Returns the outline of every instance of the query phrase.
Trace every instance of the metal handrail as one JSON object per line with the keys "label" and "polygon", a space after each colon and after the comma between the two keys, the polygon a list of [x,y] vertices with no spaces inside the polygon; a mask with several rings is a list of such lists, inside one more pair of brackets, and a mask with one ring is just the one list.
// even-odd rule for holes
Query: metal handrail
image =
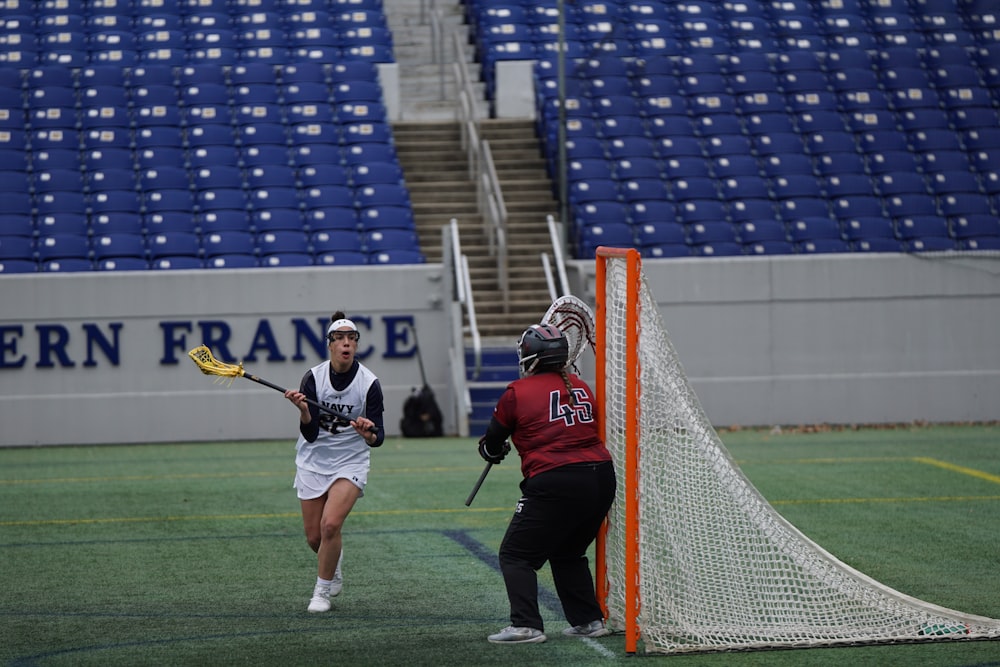
{"label": "metal handrail", "polygon": [[554,260],[559,279],[561,291],[562,295],[570,295],[569,283],[566,271],[566,265],[563,253],[563,236],[560,231],[560,224],[555,221],[552,215],[548,215],[547,221],[553,252]]}
{"label": "metal handrail", "polygon": [[552,269],[548,253],[542,252],[540,255],[549,295],[551,301],[555,301],[559,296],[557,291],[552,273]]}
{"label": "metal handrail", "polygon": [[471,286],[471,278],[467,256],[462,253],[457,219],[452,218],[450,222],[450,236],[455,284],[457,293],[456,298],[463,309],[468,322],[467,332],[472,340],[474,360],[473,378],[478,378],[481,369],[482,351],[482,345],[478,327],[474,298]]}
{"label": "metal handrail", "polygon": [[508,213],[488,141],[482,140],[480,154],[481,158],[478,177],[479,187],[479,209],[484,221],[490,255],[495,257],[498,281],[504,312],[509,312],[510,302],[509,268],[507,238],[507,227]]}

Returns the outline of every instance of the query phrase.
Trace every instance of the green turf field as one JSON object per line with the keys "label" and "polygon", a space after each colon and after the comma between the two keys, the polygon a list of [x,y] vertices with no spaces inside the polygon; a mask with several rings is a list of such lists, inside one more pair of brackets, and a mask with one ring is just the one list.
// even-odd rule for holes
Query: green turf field
{"label": "green turf field", "polygon": [[[675,666],[814,665],[1000,665],[1000,641],[627,658],[621,634],[597,640],[567,639],[547,571],[539,578],[548,643],[497,647],[484,638],[507,624],[507,604],[494,556],[519,490],[515,459],[493,469],[470,509],[462,504],[483,466],[472,439],[390,440],[374,454],[368,490],[345,526],[344,589],[328,615],[310,615],[305,610],[315,577],[315,558],[304,542],[292,483],[293,442],[0,449],[0,666],[97,665],[600,665],[631,660]],[[812,433],[726,432],[721,435],[742,469],[774,506],[803,532],[853,567],[909,595],[965,612],[1000,618],[1000,426],[966,426],[829,431]]]}

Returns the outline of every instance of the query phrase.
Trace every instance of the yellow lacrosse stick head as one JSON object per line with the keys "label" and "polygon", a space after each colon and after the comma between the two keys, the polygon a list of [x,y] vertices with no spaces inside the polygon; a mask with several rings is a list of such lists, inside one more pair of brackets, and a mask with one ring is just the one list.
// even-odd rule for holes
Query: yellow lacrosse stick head
{"label": "yellow lacrosse stick head", "polygon": [[201,345],[189,351],[188,355],[194,362],[203,374],[215,376],[219,379],[215,382],[225,382],[228,377],[230,387],[235,378],[243,376],[244,372],[242,361],[237,365],[224,363],[215,359],[211,351],[207,346]]}

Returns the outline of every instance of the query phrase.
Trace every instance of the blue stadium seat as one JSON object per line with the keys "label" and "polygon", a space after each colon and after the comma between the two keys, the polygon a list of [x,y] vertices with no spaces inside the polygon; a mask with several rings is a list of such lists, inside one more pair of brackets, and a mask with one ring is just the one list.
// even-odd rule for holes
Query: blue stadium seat
{"label": "blue stadium seat", "polygon": [[302,192],[303,204],[306,209],[355,208],[355,197],[351,187],[340,185],[318,185],[306,188]]}
{"label": "blue stadium seat", "polygon": [[36,247],[38,261],[42,263],[52,260],[83,259],[89,261],[92,255],[89,239],[85,235],[71,234],[54,234],[39,237]]}
{"label": "blue stadium seat", "polygon": [[836,238],[817,238],[794,244],[799,253],[807,254],[830,253],[848,253],[852,251],[851,245],[842,239]]}
{"label": "blue stadium seat", "polygon": [[296,174],[292,167],[286,164],[257,164],[246,170],[246,182],[248,187],[253,190],[272,188],[295,188],[297,183]]}
{"label": "blue stadium seat", "polygon": [[326,185],[345,186],[350,185],[350,168],[337,164],[321,163],[319,164],[307,164],[298,168],[297,175],[300,187],[307,188]]}
{"label": "blue stadium seat", "polygon": [[992,237],[983,237],[981,238],[965,239],[958,242],[958,248],[962,250],[971,251],[984,250],[995,251],[1000,250],[1000,238]]}
{"label": "blue stadium seat", "polygon": [[305,221],[299,209],[279,208],[274,209],[254,210],[251,217],[253,229],[257,234],[268,232],[285,230],[302,231],[305,227]]}
{"label": "blue stadium seat", "polygon": [[678,223],[670,222],[660,222],[656,224],[649,223],[633,226],[635,240],[641,248],[647,248],[653,246],[686,245],[686,235],[684,226]]}
{"label": "blue stadium seat", "polygon": [[158,257],[150,263],[152,269],[159,270],[195,270],[204,268],[205,265],[202,259],[198,257],[185,255],[178,256],[168,256]]}
{"label": "blue stadium seat", "polygon": [[304,218],[308,229],[313,231],[322,230],[332,230],[343,229],[357,231],[360,227],[356,209],[352,207],[322,207],[307,209],[304,213]]}
{"label": "blue stadium seat", "polygon": [[729,220],[735,223],[750,222],[762,220],[776,220],[778,216],[775,207],[770,199],[735,199],[727,203],[726,208],[726,214]]}
{"label": "blue stadium seat", "polygon": [[663,200],[656,200],[644,201],[638,200],[630,203],[628,207],[630,221],[638,228],[647,225],[657,226],[662,223],[671,224],[678,222],[677,211],[673,203]]}
{"label": "blue stadium seat", "polygon": [[705,199],[703,200],[690,200],[680,203],[677,207],[679,221],[685,224],[691,224],[708,222],[713,223],[727,220],[727,211],[726,204],[718,199]]}
{"label": "blue stadium seat", "polygon": [[929,191],[927,183],[921,174],[913,172],[885,172],[872,179],[879,194],[884,197],[909,193],[922,193],[927,194]]}
{"label": "blue stadium seat", "polygon": [[620,247],[635,247],[635,237],[632,227],[626,222],[610,222],[605,224],[587,226],[580,229],[577,241],[577,258],[593,258],[595,249],[599,246]]}
{"label": "blue stadium seat", "polygon": [[[610,189],[597,184],[610,182],[600,180],[586,181],[591,187],[590,193],[596,195],[589,200],[597,199],[602,200],[614,199],[618,196],[598,196],[603,194],[612,195],[620,192],[621,197],[625,202],[645,201],[661,199],[667,199],[670,193],[669,187],[666,181],[661,178],[635,178],[624,181]],[[588,201],[578,196],[577,201]],[[598,186],[595,190],[594,186]]]}
{"label": "blue stadium seat", "polygon": [[838,173],[826,176],[823,182],[823,189],[827,196],[834,198],[859,195],[872,195],[876,193],[872,183],[872,178],[862,172]]}
{"label": "blue stadium seat", "polygon": [[141,172],[152,169],[168,168],[173,169],[184,169],[188,166],[187,154],[180,144],[175,145],[160,145],[138,146],[135,152],[135,163]]}
{"label": "blue stadium seat", "polygon": [[[37,193],[34,198],[34,205],[37,214],[42,216],[54,213],[66,213],[84,215],[87,209],[87,199],[84,193],[78,191],[62,190]],[[6,199],[15,207],[3,209],[12,212],[23,212],[27,209],[20,208],[21,204],[20,197],[16,198],[0,197],[0,202]]]}
{"label": "blue stadium seat", "polygon": [[208,257],[205,261],[205,267],[213,269],[238,268],[256,268],[260,266],[259,260],[255,256],[247,254],[224,254]]}
{"label": "blue stadium seat", "polygon": [[408,229],[399,229],[385,228],[365,232],[363,238],[363,246],[366,252],[371,253],[398,249],[405,250],[419,249],[419,240],[416,232]]}
{"label": "blue stadium seat", "polygon": [[859,217],[842,220],[841,226],[846,240],[853,242],[875,239],[896,239],[894,224],[886,217]]}
{"label": "blue stadium seat", "polygon": [[948,237],[923,237],[904,242],[904,246],[908,252],[920,253],[923,252],[933,252],[948,251],[960,249],[955,240]]}
{"label": "blue stadium seat", "polygon": [[149,263],[146,259],[139,257],[112,257],[97,261],[95,264],[96,269],[102,271],[144,271],[150,268]]}
{"label": "blue stadium seat", "polygon": [[[0,262],[8,262],[12,260],[34,261],[36,251],[35,242],[30,236],[12,235],[5,233],[0,233]],[[10,265],[14,267],[18,265]]]}
{"label": "blue stadium seat", "polygon": [[263,209],[288,208],[295,209],[300,208],[302,203],[299,197],[298,190],[294,187],[260,187],[262,188],[250,189],[248,192],[251,208],[256,209]]}
{"label": "blue stadium seat", "polygon": [[242,160],[242,166],[248,169],[253,169],[259,167],[288,167],[292,165],[291,155],[287,145],[277,144],[243,145],[240,150],[232,150],[234,160],[233,164],[237,164]]}
{"label": "blue stadium seat", "polygon": [[172,232],[152,235],[147,239],[150,258],[155,261],[165,257],[174,257],[185,256],[199,259],[201,255],[201,243],[199,237],[194,233]]}
{"label": "blue stadium seat", "polygon": [[283,229],[274,231],[267,231],[257,235],[256,240],[258,251],[263,259],[271,255],[298,254],[309,254],[309,240],[307,234],[300,229],[299,231]]}
{"label": "blue stadium seat", "polygon": [[391,249],[371,253],[367,253],[367,263],[375,265],[398,264],[418,264],[423,263],[427,260],[421,251],[413,249]]}
{"label": "blue stadium seat", "polygon": [[960,216],[951,219],[949,225],[952,237],[961,240],[990,237],[1000,237],[1000,219],[993,215],[975,214],[976,215]]}
{"label": "blue stadium seat", "polygon": [[250,203],[247,193],[243,189],[229,188],[214,188],[200,191],[197,195],[197,205],[200,212],[216,211],[228,209],[243,211],[248,210]]}
{"label": "blue stadium seat", "polygon": [[63,273],[70,272],[84,272],[93,270],[94,266],[93,262],[89,259],[80,257],[66,257],[64,258],[57,258],[40,261],[40,270],[43,272],[52,273],[59,272]]}
{"label": "blue stadium seat", "polygon": [[[141,208],[141,199],[135,190],[96,190],[91,192],[89,200],[91,214],[95,215],[112,212],[138,214]],[[127,185],[128,181],[122,181],[122,185]],[[126,172],[130,177],[132,172]]]}
{"label": "blue stadium seat", "polygon": [[[801,218],[822,217],[829,215],[829,204],[827,199],[823,197],[794,197],[776,201],[779,217],[786,222],[791,222]],[[862,197],[838,197],[837,202],[849,201],[854,202]],[[878,202],[877,198],[869,197],[873,202]]]}
{"label": "blue stadium seat", "polygon": [[356,219],[361,228],[366,231],[386,229],[394,229],[415,230],[415,224],[412,211],[409,207],[393,206],[375,206],[373,207],[361,208],[358,212]]}
{"label": "blue stadium seat", "polygon": [[304,267],[314,265],[314,260],[312,255],[306,252],[295,253],[291,252],[285,253],[273,253],[264,255],[260,261],[260,266],[264,267],[273,268]]}
{"label": "blue stadium seat", "polygon": [[788,239],[797,244],[804,242],[825,239],[834,239],[841,240],[843,236],[842,231],[838,222],[828,217],[802,217],[787,224]]}
{"label": "blue stadium seat", "polygon": [[397,161],[377,162],[373,161],[354,165],[351,169],[351,182],[356,187],[378,184],[403,184],[403,173]]}
{"label": "blue stadium seat", "polygon": [[744,245],[758,243],[776,241],[788,241],[788,235],[785,225],[772,218],[770,219],[760,219],[750,220],[740,223],[737,228],[738,237]]}
{"label": "blue stadium seat", "polygon": [[146,260],[147,252],[144,237],[138,233],[109,233],[96,236],[92,239],[93,258],[99,262],[106,259],[127,257]]}
{"label": "blue stadium seat", "polygon": [[220,209],[218,210],[208,210],[201,213],[195,220],[196,226],[203,235],[219,232],[234,231],[251,232],[251,218],[249,212],[244,209]]}
{"label": "blue stadium seat", "polygon": [[[189,212],[175,211],[165,211],[161,212],[151,212],[144,215],[141,220],[141,226],[147,235],[162,234],[178,232],[193,233],[199,233],[199,226],[193,215]],[[92,226],[97,235],[99,225],[92,218]]]}
{"label": "blue stadium seat", "polygon": [[[315,255],[315,264],[319,266],[354,266],[368,264],[368,255],[362,252],[340,251],[335,252],[329,252],[319,253]],[[421,263],[419,262],[408,262],[411,263]]]}
{"label": "blue stadium seat", "polygon": [[222,255],[244,255],[255,256],[257,252],[257,245],[254,235],[248,231],[233,229],[224,229],[203,234],[201,240],[202,249],[206,258],[211,258]]}
{"label": "blue stadium seat", "polygon": [[87,217],[77,212],[58,212],[58,211],[36,216],[36,231],[41,236],[64,235],[89,236],[90,231]]}
{"label": "blue stadium seat", "polygon": [[346,252],[359,254],[364,252],[362,237],[356,231],[343,229],[345,230],[326,230],[315,232],[310,236],[310,243],[313,253],[318,256],[335,255]]}
{"label": "blue stadium seat", "polygon": [[934,197],[925,192],[905,192],[882,198],[885,208],[890,217],[895,219],[919,216],[932,216],[937,214],[937,205]]}

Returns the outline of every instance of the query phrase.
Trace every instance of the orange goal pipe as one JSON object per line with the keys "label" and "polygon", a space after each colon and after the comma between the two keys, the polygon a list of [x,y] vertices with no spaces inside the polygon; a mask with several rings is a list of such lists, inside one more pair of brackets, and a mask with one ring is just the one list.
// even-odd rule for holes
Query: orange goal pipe
{"label": "orange goal pipe", "polygon": [[[606,261],[602,251],[607,249],[599,246],[596,253],[596,322],[595,347],[596,369],[596,390],[598,433],[602,442],[606,442],[605,400],[606,396],[605,378],[606,302]],[[609,590],[607,575],[606,544],[608,527],[607,517],[602,524],[597,536],[595,548],[595,578],[597,599],[605,619],[609,616],[607,601]]]}
{"label": "orange goal pipe", "polygon": [[[596,249],[597,263],[596,276],[598,319],[596,340],[597,350],[597,398],[600,409],[599,433],[606,438],[605,400],[606,396],[606,359],[605,355],[606,327],[606,258],[619,257],[626,259],[626,350],[625,369],[626,377],[625,416],[625,574],[625,651],[631,654],[636,653],[638,641],[638,614],[640,606],[638,585],[639,573],[638,471],[639,379],[638,340],[640,326],[638,316],[639,279],[641,267],[640,253],[634,249],[600,247]],[[606,521],[598,542],[598,562],[595,567],[598,578],[598,596],[606,613],[607,585],[604,540],[606,536]]]}

